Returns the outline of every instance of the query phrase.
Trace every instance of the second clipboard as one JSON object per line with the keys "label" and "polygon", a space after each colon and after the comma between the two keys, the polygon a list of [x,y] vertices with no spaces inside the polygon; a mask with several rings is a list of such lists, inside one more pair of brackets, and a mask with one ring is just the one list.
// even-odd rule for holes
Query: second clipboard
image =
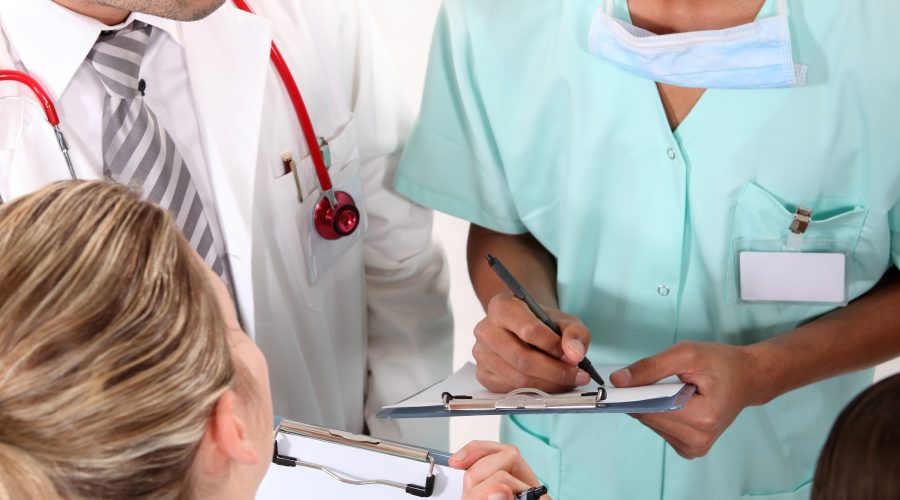
{"label": "second clipboard", "polygon": [[364,498],[374,500],[399,500],[420,498],[445,499],[460,499],[463,489],[463,471],[451,468],[446,464],[449,454],[409,445],[283,419],[276,421],[274,436],[275,443],[272,463],[257,493],[256,500],[272,500],[286,498]]}
{"label": "second clipboard", "polygon": [[[475,379],[475,365],[468,364],[450,377],[397,404],[383,408],[378,417],[387,419],[448,417],[490,415],[614,413],[658,413],[681,410],[695,392],[695,386],[674,381],[667,381],[649,386],[623,389],[594,387],[584,386],[572,393],[560,395],[551,395],[532,389],[522,389],[505,394],[488,393]],[[597,368],[609,373],[614,367]]]}

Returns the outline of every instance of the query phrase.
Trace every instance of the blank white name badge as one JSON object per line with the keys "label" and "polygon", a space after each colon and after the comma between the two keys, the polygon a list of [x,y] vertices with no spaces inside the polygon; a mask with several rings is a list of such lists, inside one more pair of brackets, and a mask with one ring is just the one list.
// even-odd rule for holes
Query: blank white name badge
{"label": "blank white name badge", "polygon": [[815,303],[846,303],[846,255],[842,253],[782,252],[761,252],[741,251],[739,255],[740,289],[740,300],[751,302],[792,302]]}

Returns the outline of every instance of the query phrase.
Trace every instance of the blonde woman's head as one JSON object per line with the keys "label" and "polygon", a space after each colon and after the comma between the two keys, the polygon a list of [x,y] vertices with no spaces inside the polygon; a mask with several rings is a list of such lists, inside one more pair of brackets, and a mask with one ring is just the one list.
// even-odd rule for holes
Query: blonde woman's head
{"label": "blonde woman's head", "polygon": [[0,207],[0,500],[28,490],[43,497],[48,490],[66,498],[183,498],[224,495],[236,498],[251,496],[263,474],[270,449],[271,407],[266,369],[260,353],[240,330],[227,290],[180,235],[170,215],[121,186],[107,182],[66,181]]}

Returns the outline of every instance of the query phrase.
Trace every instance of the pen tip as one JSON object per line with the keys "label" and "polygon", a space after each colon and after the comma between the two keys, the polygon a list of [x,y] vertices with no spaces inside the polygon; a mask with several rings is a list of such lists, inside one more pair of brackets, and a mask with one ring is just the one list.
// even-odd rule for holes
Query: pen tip
{"label": "pen tip", "polygon": [[489,254],[487,256],[487,260],[489,264],[489,265],[493,266],[496,262],[497,260],[493,255]]}

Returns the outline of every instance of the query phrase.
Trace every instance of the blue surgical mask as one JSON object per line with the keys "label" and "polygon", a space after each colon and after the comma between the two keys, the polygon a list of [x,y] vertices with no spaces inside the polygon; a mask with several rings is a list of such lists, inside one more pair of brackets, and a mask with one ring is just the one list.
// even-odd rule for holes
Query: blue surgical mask
{"label": "blue surgical mask", "polygon": [[806,65],[794,65],[788,18],[786,0],[778,0],[778,15],[729,29],[657,35],[612,16],[612,0],[606,0],[605,6],[598,10],[591,24],[589,48],[592,53],[632,73],[654,81],[682,87],[732,89],[779,88],[805,85]]}

